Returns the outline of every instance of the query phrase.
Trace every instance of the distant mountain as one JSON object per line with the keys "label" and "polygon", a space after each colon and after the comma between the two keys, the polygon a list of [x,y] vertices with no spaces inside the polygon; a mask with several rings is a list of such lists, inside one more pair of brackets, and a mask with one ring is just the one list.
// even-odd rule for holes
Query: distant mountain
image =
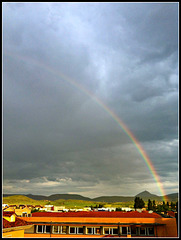
{"label": "distant mountain", "polygon": [[48,199],[49,197],[42,195],[38,195],[37,195],[28,194],[23,196],[26,196],[32,199],[37,200],[50,200]]}
{"label": "distant mountain", "polygon": [[135,197],[139,197],[143,199],[145,201],[149,200],[147,199],[154,200],[161,201],[162,199],[163,198],[154,194],[152,194],[149,192],[145,190],[145,191],[142,192],[136,195]]}
{"label": "distant mountain", "polygon": [[67,200],[71,199],[73,200],[77,200],[92,201],[90,198],[81,196],[82,195],[74,194],[55,194],[48,196],[39,195],[25,194],[3,194],[3,197],[15,196],[16,195],[21,195],[25,196],[34,200],[46,200],[53,201],[61,199]]}
{"label": "distant mountain", "polygon": [[101,197],[93,198],[92,201],[103,202],[123,202],[134,201],[134,197],[130,197],[118,196],[103,196]]}
{"label": "distant mountain", "polygon": [[178,201],[178,193],[171,193],[173,194],[168,194],[167,196],[170,202],[173,201],[174,202]]}
{"label": "distant mountain", "polygon": [[[136,197],[140,197],[141,198],[145,201],[149,200],[147,199],[159,201],[163,201],[163,197],[162,196],[157,196],[159,195],[152,194],[149,192],[145,190],[145,191],[142,192],[136,195]],[[167,197],[169,202],[173,201],[174,202],[178,201],[178,193],[173,193],[171,194],[165,195],[164,197]]]}
{"label": "distant mountain", "polygon": [[[139,197],[143,199],[145,201],[149,200],[147,199],[159,201],[163,201],[163,197],[152,194],[151,193],[147,191],[143,191],[135,196],[111,196],[104,196],[93,198],[92,199],[87,197],[82,196],[77,194],[55,194],[48,196],[39,195],[25,194],[3,194],[3,197],[5,197],[17,195],[21,195],[25,196],[34,200],[46,200],[53,201],[61,199],[68,200],[81,200],[86,201],[105,202],[111,202],[109,203],[116,202],[125,202],[134,201],[135,197]],[[178,201],[178,193],[174,193],[172,194],[168,194],[167,196],[170,202],[173,201],[173,202]]]}
{"label": "distant mountain", "polygon": [[69,200],[67,199],[77,200],[92,201],[90,198],[81,196],[82,195],[74,194],[54,194],[50,196],[47,198],[47,199],[51,201],[57,200],[60,199]]}

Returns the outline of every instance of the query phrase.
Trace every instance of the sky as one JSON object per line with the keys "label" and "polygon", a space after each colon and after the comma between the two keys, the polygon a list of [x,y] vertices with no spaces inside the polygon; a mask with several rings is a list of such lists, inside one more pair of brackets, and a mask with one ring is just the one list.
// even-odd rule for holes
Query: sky
{"label": "sky", "polygon": [[124,123],[137,140],[148,156],[160,180],[166,194],[178,192],[178,3],[149,3],[67,2],[31,2],[20,3],[4,2],[2,19],[3,33],[3,181],[3,193],[34,194],[46,195],[59,194],[63,193],[76,194],[92,198],[100,196],[134,196],[139,193],[146,190],[159,196],[163,193],[158,186],[153,174],[128,134],[124,130],[112,114]]}

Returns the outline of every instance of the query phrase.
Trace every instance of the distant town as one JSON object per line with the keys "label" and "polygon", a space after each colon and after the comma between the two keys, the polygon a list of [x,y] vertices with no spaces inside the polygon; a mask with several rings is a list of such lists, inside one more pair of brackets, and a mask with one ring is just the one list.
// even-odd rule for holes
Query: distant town
{"label": "distant town", "polygon": [[[3,214],[3,237],[22,237],[26,238],[49,237],[89,237],[93,236],[100,237],[155,237],[178,237],[177,228],[178,204],[178,200],[169,202],[154,200],[150,200],[155,196],[146,191],[145,191],[135,196],[132,202],[128,196],[127,202],[107,202],[105,201],[99,202],[75,199],[57,199],[53,201],[45,199],[38,200],[32,199],[22,195],[15,195],[3,197],[3,202],[2,206]],[[72,195],[72,198],[77,198],[78,195]],[[34,198],[42,198],[35,194]],[[66,205],[58,205],[58,203],[63,203]],[[177,195],[172,194],[172,198]],[[67,198],[71,197],[71,195],[67,195]],[[56,198],[60,197],[57,193]],[[83,197],[79,195],[79,199]],[[145,200],[146,197],[151,197]]]}

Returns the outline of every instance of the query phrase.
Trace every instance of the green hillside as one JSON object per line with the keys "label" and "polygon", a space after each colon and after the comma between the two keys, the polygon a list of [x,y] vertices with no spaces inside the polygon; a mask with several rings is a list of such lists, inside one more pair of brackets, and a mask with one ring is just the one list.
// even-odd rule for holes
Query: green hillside
{"label": "green hillside", "polygon": [[3,197],[3,203],[10,204],[14,204],[18,205],[22,204],[37,205],[48,205],[61,206],[65,206],[65,208],[74,208],[78,209],[79,208],[88,207],[92,206],[93,207],[99,206],[99,204],[103,204],[102,202],[88,201],[82,200],[68,199],[70,200],[61,199],[53,201],[45,200],[34,200],[25,196],[21,195],[12,195],[14,196]]}
{"label": "green hillside", "polygon": [[15,195],[13,196],[3,197],[3,203],[10,204],[16,204],[18,205],[23,204],[38,205],[43,205],[47,204],[47,200],[35,200],[27,197],[23,195]]}
{"label": "green hillside", "polygon": [[[46,196],[38,195],[34,195],[28,194],[27,196],[18,194],[14,195],[4,194],[3,197],[3,203],[10,204],[15,204],[17,205],[22,204],[39,205],[43,205],[50,204],[56,206],[64,206],[67,208],[81,208],[89,206],[87,207],[93,206],[91,207],[99,206],[99,204],[104,206],[105,207],[133,207],[134,203],[134,198],[136,197],[114,196],[105,196],[99,197],[92,199],[87,198],[80,195],[72,194],[55,194],[48,197]],[[135,196],[137,196],[141,197],[145,202],[146,205],[148,200],[148,199],[153,200],[157,202],[163,201],[163,198],[159,196],[152,194],[147,191],[144,191]],[[173,201],[174,202],[178,201],[178,193],[174,193],[168,195],[169,202]]]}

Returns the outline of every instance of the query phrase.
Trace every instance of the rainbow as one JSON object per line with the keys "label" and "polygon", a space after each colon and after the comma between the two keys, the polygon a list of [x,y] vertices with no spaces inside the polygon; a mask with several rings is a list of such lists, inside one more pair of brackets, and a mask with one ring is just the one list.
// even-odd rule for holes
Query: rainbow
{"label": "rainbow", "polygon": [[71,78],[61,72],[54,69],[46,65],[31,58],[30,58],[23,56],[18,55],[11,52],[11,53],[6,52],[4,55],[6,55],[10,57],[17,58],[24,61],[31,61],[33,64],[38,66],[44,69],[54,75],[61,78],[69,83],[74,86],[85,94],[87,95],[93,100],[102,108],[106,111],[119,126],[129,138],[133,143],[144,161],[153,177],[153,178],[157,185],[160,193],[162,197],[165,202],[169,201],[167,196],[163,187],[163,185],[157,172],[156,171],[154,166],[152,162],[147,154],[139,142],[133,134],[122,120],[106,105],[96,96],[88,90]]}

